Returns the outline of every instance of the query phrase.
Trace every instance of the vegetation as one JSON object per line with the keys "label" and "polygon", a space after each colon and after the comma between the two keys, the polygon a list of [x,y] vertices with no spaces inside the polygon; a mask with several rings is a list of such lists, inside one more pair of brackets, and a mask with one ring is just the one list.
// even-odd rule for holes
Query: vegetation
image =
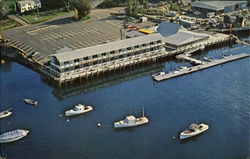
{"label": "vegetation", "polygon": [[138,13],[138,11],[139,13],[141,9],[148,4],[148,0],[126,0],[126,11],[129,16],[136,17]]}
{"label": "vegetation", "polygon": [[103,0],[105,1],[97,6],[99,8],[104,8],[119,7],[124,6],[125,0]]}
{"label": "vegetation", "polygon": [[75,10],[76,16],[76,20],[79,20],[85,17],[90,13],[91,7],[89,0],[73,0],[73,7]]}
{"label": "vegetation", "polygon": [[13,20],[11,19],[7,19],[5,20],[1,20],[0,23],[0,33],[5,30],[10,29],[21,25],[19,24]]}
{"label": "vegetation", "polygon": [[170,10],[177,11],[181,10],[180,9],[180,6],[179,5],[175,3],[171,3]]}
{"label": "vegetation", "polygon": [[69,13],[63,9],[53,9],[55,10],[50,10],[44,11],[39,13],[39,18],[38,20],[37,13],[35,11],[32,13],[25,15],[22,16],[29,21],[31,23],[36,23],[48,20],[58,16],[65,15],[63,14]]}

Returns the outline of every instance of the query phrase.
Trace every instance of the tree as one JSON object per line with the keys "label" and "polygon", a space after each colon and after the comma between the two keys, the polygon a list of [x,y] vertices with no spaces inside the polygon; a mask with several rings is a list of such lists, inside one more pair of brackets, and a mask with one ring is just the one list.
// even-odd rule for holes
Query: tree
{"label": "tree", "polygon": [[89,0],[74,0],[73,3],[73,7],[74,7],[76,11],[74,12],[78,15],[76,15],[76,19],[79,20],[83,18],[89,14],[91,9],[91,6]]}
{"label": "tree", "polygon": [[126,3],[126,10],[127,14],[134,17],[138,15],[137,14],[139,9],[139,1],[137,0],[127,0]]}

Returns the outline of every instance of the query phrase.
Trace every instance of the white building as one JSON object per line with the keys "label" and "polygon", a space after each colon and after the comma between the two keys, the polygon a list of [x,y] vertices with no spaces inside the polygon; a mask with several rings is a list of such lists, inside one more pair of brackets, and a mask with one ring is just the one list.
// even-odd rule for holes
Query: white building
{"label": "white building", "polygon": [[49,68],[49,72],[58,78],[62,79],[73,76],[83,74],[86,72],[90,72],[91,70],[109,66],[109,65],[113,65],[117,63],[121,64],[124,62],[142,58],[148,56],[154,55],[158,52],[163,51],[163,41],[161,34],[155,33],[157,34],[152,34],[138,37],[121,40],[103,44],[85,48],[75,50],[57,54],[51,55],[51,59]]}
{"label": "white building", "polygon": [[25,0],[21,1],[17,1],[17,3],[16,1],[17,7],[21,13],[28,11],[33,10],[37,8],[41,8],[41,4],[40,0]]}

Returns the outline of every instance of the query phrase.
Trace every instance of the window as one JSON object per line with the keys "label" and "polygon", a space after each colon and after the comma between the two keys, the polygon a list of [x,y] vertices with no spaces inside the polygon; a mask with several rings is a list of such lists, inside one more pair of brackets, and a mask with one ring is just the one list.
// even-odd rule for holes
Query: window
{"label": "window", "polygon": [[103,56],[104,56],[108,55],[105,53],[100,54]]}
{"label": "window", "polygon": [[97,55],[93,55],[92,57],[95,58],[97,58]]}
{"label": "window", "polygon": [[133,48],[129,47],[128,46],[127,50],[131,50]]}
{"label": "window", "polygon": [[142,44],[143,47],[147,46],[145,45],[147,44]]}
{"label": "window", "polygon": [[82,59],[87,60],[89,59],[89,57],[85,57]]}
{"label": "window", "polygon": [[111,51],[110,54],[115,54],[115,51]]}
{"label": "window", "polygon": [[135,48],[139,48],[139,45],[136,45]]}
{"label": "window", "polygon": [[161,43],[160,39],[159,41],[158,39],[157,43]]}
{"label": "window", "polygon": [[65,61],[64,64],[64,65],[68,65],[69,63],[69,61]]}
{"label": "window", "polygon": [[154,43],[155,42],[150,42],[150,45],[153,45]]}
{"label": "window", "polygon": [[119,58],[123,58],[123,55],[120,55]]}
{"label": "window", "polygon": [[75,59],[74,62],[75,63],[79,62],[79,59]]}

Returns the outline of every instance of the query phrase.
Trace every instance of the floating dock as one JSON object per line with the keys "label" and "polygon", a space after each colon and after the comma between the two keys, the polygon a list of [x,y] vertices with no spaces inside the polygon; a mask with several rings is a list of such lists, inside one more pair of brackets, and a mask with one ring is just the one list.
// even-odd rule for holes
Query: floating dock
{"label": "floating dock", "polygon": [[180,76],[194,72],[195,72],[212,67],[218,65],[229,62],[237,60],[244,58],[249,57],[250,55],[245,53],[243,53],[241,54],[229,56],[221,59],[214,60],[210,62],[208,62],[204,64],[191,67],[183,69],[181,69],[177,71],[170,72],[165,74],[161,74],[159,75],[153,76],[153,79],[157,81],[157,82],[161,81],[166,80]]}

